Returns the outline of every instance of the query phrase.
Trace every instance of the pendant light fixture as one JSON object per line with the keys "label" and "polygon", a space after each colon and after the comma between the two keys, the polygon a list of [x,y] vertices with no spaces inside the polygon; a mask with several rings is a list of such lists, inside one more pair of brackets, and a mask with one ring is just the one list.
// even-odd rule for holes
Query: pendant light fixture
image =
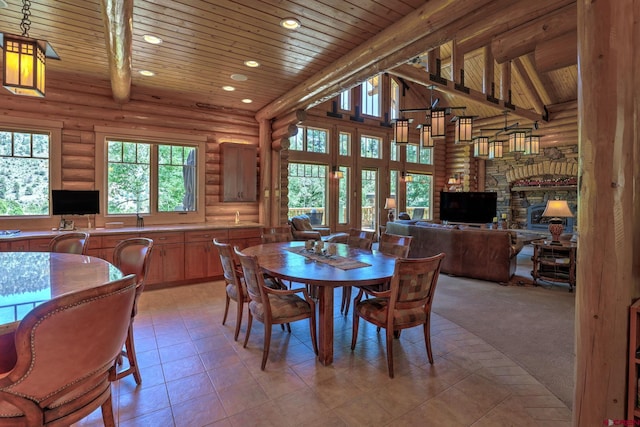
{"label": "pendant light fixture", "polygon": [[432,137],[431,136],[431,125],[429,124],[422,124],[424,125],[420,125],[420,140],[421,146],[426,148],[433,147],[434,147],[434,142]]}
{"label": "pendant light fixture", "polygon": [[473,141],[472,137],[473,123],[473,116],[458,116],[456,120],[455,133],[455,144],[464,143],[468,143]]}
{"label": "pendant light fixture", "polygon": [[501,158],[503,157],[503,142],[499,140],[494,140],[496,141],[491,141],[489,144],[489,154],[488,158],[490,159]]}
{"label": "pendant light fixture", "polygon": [[23,0],[23,6],[22,10],[23,16],[20,26],[22,30],[21,36],[6,33],[0,34],[0,45],[3,51],[3,86],[12,93],[18,95],[41,97],[45,97],[45,70],[46,58],[61,59],[46,41],[30,38],[28,33],[31,23],[30,0]]}
{"label": "pendant light fixture", "polygon": [[473,139],[474,157],[489,157],[489,137],[483,136],[478,136]]}
{"label": "pendant light fixture", "polygon": [[408,144],[408,139],[409,119],[396,119],[394,126],[394,142],[398,145]]}

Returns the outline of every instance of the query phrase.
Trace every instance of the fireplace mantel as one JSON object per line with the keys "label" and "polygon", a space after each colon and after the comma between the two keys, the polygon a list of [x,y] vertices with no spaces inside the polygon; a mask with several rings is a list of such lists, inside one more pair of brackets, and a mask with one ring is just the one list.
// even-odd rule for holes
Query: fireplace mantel
{"label": "fireplace mantel", "polygon": [[556,191],[572,191],[577,190],[577,185],[556,186],[552,185],[543,186],[515,186],[511,188],[511,192],[534,191],[547,191],[551,190]]}

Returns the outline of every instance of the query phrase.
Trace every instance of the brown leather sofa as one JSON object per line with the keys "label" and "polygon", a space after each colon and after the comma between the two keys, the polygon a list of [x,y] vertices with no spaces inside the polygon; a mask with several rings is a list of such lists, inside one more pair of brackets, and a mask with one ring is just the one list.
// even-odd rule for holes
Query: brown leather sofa
{"label": "brown leather sofa", "polygon": [[523,246],[514,232],[505,230],[493,230],[468,227],[461,229],[455,226],[445,226],[436,224],[387,222],[386,232],[392,234],[413,236],[409,257],[416,258],[432,256],[442,252],[446,254],[441,267],[442,272],[451,275],[505,283],[509,281],[515,272],[516,268],[517,256]]}
{"label": "brown leather sofa", "polygon": [[321,227],[312,227],[310,219],[308,215],[298,215],[289,219],[289,223],[291,226],[291,230],[294,240],[298,241],[315,240],[322,240],[326,242],[339,243],[346,243],[348,238],[348,234],[343,232],[331,233],[329,228]]}

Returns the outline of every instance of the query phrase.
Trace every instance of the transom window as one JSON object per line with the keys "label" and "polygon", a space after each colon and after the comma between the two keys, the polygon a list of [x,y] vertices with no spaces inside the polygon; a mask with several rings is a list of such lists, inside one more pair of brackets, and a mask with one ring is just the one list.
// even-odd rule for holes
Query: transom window
{"label": "transom window", "polygon": [[371,158],[382,159],[381,138],[368,136],[361,136],[361,157],[366,158]]}
{"label": "transom window", "polygon": [[107,140],[108,161],[107,182],[107,214],[128,214],[196,211],[198,206],[197,175],[197,147],[189,145],[115,140]]}
{"label": "transom window", "polygon": [[351,94],[350,96],[351,91],[352,90],[348,89],[341,92],[340,97],[340,109],[346,111],[350,111],[351,109]]}
{"label": "transom window", "polygon": [[318,153],[328,153],[328,131],[324,129],[313,128],[309,127],[302,127],[298,129],[298,133],[290,138],[290,150],[303,151]]}
{"label": "transom window", "polygon": [[395,79],[390,79],[391,84],[390,97],[390,119],[393,120],[399,118],[400,89],[399,85]]}
{"label": "transom window", "polygon": [[362,114],[376,117],[380,117],[380,81],[381,83],[380,75],[377,75],[370,78],[361,84],[361,102]]}
{"label": "transom window", "polygon": [[432,148],[428,147],[423,147],[419,145],[413,144],[408,144],[406,148],[406,161],[409,163],[432,164]]}
{"label": "transom window", "polygon": [[42,132],[7,130],[0,129],[0,216],[6,217],[17,216],[40,216],[49,215],[49,196],[51,188],[50,173],[50,133]]}

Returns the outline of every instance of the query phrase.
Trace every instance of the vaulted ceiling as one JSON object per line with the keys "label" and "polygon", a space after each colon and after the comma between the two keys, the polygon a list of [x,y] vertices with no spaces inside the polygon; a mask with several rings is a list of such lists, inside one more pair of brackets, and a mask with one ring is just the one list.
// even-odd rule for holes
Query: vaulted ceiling
{"label": "vaulted ceiling", "polygon": [[[469,106],[470,113],[483,117],[499,115],[504,106],[488,104],[482,83],[491,63],[498,98],[506,67],[502,63],[510,64],[511,103],[534,117],[544,115],[544,107],[577,100],[576,0],[456,0],[321,0],[83,0],[32,0],[30,37],[48,40],[62,60],[48,62],[48,72],[60,79],[82,76],[111,81],[115,98],[121,102],[138,94],[169,93],[197,104],[240,110],[270,118],[289,109],[315,104],[379,72],[389,72],[415,84],[430,85],[427,52],[439,47],[443,78],[457,80],[454,70],[464,69],[466,86],[471,89],[471,95],[459,93],[451,85],[434,87],[444,93],[450,105],[463,103]],[[7,7],[0,9],[0,32],[21,34],[22,4],[21,0],[6,0]],[[301,26],[295,30],[285,30],[279,22],[288,17],[299,19]],[[152,45],[142,39],[148,33],[164,40],[160,45]],[[250,68],[243,63],[248,60],[259,61],[260,67]],[[128,7],[132,18],[132,31],[127,32]],[[152,77],[141,76],[142,69],[154,72]],[[224,91],[223,86],[234,86],[234,91]]]}

